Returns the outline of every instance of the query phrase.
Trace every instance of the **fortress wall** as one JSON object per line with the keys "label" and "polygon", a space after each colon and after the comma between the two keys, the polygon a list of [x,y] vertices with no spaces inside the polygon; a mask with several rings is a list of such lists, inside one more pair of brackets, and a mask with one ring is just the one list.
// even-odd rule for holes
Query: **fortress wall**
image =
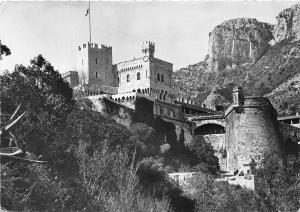
{"label": "fortress wall", "polygon": [[275,110],[267,98],[261,97],[249,97],[244,99],[244,104],[239,107],[234,108],[226,117],[226,134],[227,166],[227,170],[233,171],[242,168],[242,165],[248,162],[252,159],[259,165],[265,154],[279,153],[280,132],[278,127],[277,116]]}
{"label": "fortress wall", "polygon": [[173,124],[175,128],[175,132],[177,137],[177,140],[180,140],[180,138],[183,138],[186,146],[192,144],[194,138],[191,132],[190,128],[191,128],[189,124],[187,123],[182,122],[171,119],[160,117],[163,120],[167,122],[169,122]]}
{"label": "fortress wall", "polygon": [[155,100],[154,103],[153,107],[153,111],[154,115],[159,115],[159,116],[171,119],[180,120],[182,119],[182,114],[180,108],[180,106],[157,100]]}
{"label": "fortress wall", "polygon": [[207,143],[211,144],[214,150],[214,154],[219,160],[220,169],[222,170],[226,170],[226,162],[225,143],[225,134],[209,134],[205,135],[200,135],[194,136],[201,140],[205,141]]}

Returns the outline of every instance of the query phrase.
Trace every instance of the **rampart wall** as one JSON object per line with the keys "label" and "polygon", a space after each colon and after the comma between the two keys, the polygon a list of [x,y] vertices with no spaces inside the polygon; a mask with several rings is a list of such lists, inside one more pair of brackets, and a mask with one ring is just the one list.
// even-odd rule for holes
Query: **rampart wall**
{"label": "rampart wall", "polygon": [[279,153],[280,133],[277,120],[277,115],[275,110],[267,98],[261,97],[248,97],[244,99],[244,104],[238,107],[231,108],[226,115],[226,139],[227,161],[227,166],[228,170],[237,170],[241,169],[243,165],[247,163],[253,159],[258,165],[266,154]]}
{"label": "rampart wall", "polygon": [[[154,117],[159,117],[165,121],[170,122],[175,126],[176,135],[184,137],[187,145],[197,137],[202,139],[197,141],[210,143],[213,147],[216,155],[219,159],[221,169],[231,171],[243,169],[245,165],[249,165],[249,161],[259,165],[265,155],[276,153],[281,153],[280,145],[283,137],[293,138],[297,142],[300,137],[300,129],[286,124],[282,124],[277,121],[277,115],[275,110],[269,100],[264,97],[244,97],[239,94],[243,99],[237,104],[232,104],[225,113],[221,114],[220,112],[209,110],[191,105],[190,107],[186,104],[164,102],[139,93],[134,93],[135,95],[130,98],[131,93],[128,93],[128,98],[126,97],[119,101],[118,95],[110,95],[94,96],[93,102],[99,105],[95,108],[101,112],[108,114],[125,125],[130,125],[132,120],[132,115],[134,112],[136,99],[141,98],[145,98],[152,102],[153,110],[150,107],[149,113],[153,113]],[[189,113],[185,115],[186,109],[190,109]],[[191,115],[196,111],[199,115]],[[198,133],[199,129],[202,132]]]}

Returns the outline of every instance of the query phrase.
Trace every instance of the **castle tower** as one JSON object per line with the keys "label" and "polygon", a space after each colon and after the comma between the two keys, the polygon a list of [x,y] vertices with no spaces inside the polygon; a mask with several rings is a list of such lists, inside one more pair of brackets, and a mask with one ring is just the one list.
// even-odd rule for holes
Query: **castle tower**
{"label": "castle tower", "polygon": [[88,43],[78,47],[77,58],[77,64],[79,71],[79,78],[80,84],[87,84],[90,86],[115,86],[116,82],[116,75],[112,67],[112,48],[101,44],[101,48],[98,47],[98,44],[94,43]]}
{"label": "castle tower", "polygon": [[155,50],[155,45],[154,43],[150,41],[146,41],[145,43],[144,41],[142,48],[142,52],[144,56],[152,57],[153,59]]}
{"label": "castle tower", "polygon": [[233,105],[231,106],[235,107],[239,107],[243,105],[244,103],[244,97],[242,88],[238,86],[236,86],[235,88],[234,86],[233,93]]}
{"label": "castle tower", "polygon": [[241,170],[245,164],[245,161],[252,161],[259,166],[261,163],[264,157],[270,154],[280,154],[280,148],[279,148],[281,136],[277,120],[277,115],[276,111],[269,100],[264,97],[243,97],[242,94],[241,89],[234,89],[233,94],[234,102],[231,108],[225,113],[226,118],[226,138],[227,160],[227,169],[231,171]]}

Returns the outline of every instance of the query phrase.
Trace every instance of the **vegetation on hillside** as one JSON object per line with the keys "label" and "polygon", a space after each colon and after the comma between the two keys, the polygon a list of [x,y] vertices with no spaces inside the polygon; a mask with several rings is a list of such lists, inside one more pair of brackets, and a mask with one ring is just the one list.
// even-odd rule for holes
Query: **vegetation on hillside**
{"label": "vegetation on hillside", "polygon": [[[293,77],[300,72],[300,41],[293,41],[292,39],[288,39],[274,45],[254,64],[243,64],[239,66],[226,67],[225,69],[219,71],[209,70],[207,63],[207,58],[201,62],[175,72],[174,74],[175,86],[180,94],[196,97],[197,103],[202,103],[210,92],[215,88],[218,92],[220,94],[230,101],[232,97],[231,96],[232,88],[236,85],[242,86],[246,95],[263,96],[269,93],[280,85]],[[284,102],[279,102],[279,104],[274,104],[279,114],[289,113],[293,113],[297,110],[300,110],[300,106],[296,98],[299,92],[299,87],[296,87],[297,92],[291,93],[289,104],[285,104]],[[278,98],[282,98],[282,96],[276,95],[271,98],[271,102],[276,102]],[[285,110],[282,108],[289,109],[291,110]]]}
{"label": "vegetation on hillside", "polygon": [[[1,209],[16,211],[156,211],[262,211],[272,210],[291,211],[300,207],[299,202],[299,156],[290,157],[282,163],[278,160],[270,159],[265,162],[265,166],[257,170],[257,193],[238,187],[214,182],[219,170],[218,162],[210,145],[196,141],[190,146],[185,146],[184,132],[177,132],[174,125],[152,116],[152,105],[146,100],[138,100],[136,112],[133,119],[133,124],[128,128],[117,123],[112,119],[92,110],[92,103],[87,99],[80,99],[76,102],[72,98],[72,91],[49,62],[40,55],[31,61],[29,66],[18,65],[12,73],[5,73],[0,76],[1,83],[0,88],[1,92],[2,112],[12,113],[18,104],[22,103],[21,111],[27,110],[26,115],[13,130],[18,138],[19,145],[25,153],[20,157],[40,159],[48,162],[44,164],[34,163],[14,158],[1,157]],[[167,178],[167,172],[172,172],[177,170],[200,171],[200,175],[193,182],[194,195],[187,196],[176,184]]]}

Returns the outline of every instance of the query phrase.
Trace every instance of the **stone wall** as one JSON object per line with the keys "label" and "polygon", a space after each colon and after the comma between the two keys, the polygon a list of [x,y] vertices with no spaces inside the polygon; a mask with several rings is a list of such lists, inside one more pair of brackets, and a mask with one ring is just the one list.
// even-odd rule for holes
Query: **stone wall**
{"label": "stone wall", "polygon": [[104,95],[91,96],[87,97],[93,102],[93,109],[103,114],[103,115],[111,117],[119,123],[125,126],[129,126],[132,122],[132,117],[134,113],[134,111],[132,108],[119,103],[111,99],[110,99],[109,95],[103,94]]}
{"label": "stone wall", "polygon": [[76,71],[69,71],[63,74],[62,75],[63,80],[69,83],[69,85],[72,89],[77,86],[78,86],[79,82],[78,72]]}
{"label": "stone wall", "polygon": [[226,120],[226,141],[227,163],[227,167],[230,171],[241,169],[243,165],[252,158],[258,166],[265,155],[273,153],[279,153],[280,133],[277,121],[277,115],[275,110],[267,98],[261,97],[249,97],[245,98],[244,105],[240,107],[232,108],[230,112],[227,113]]}
{"label": "stone wall", "polygon": [[154,103],[153,108],[154,106],[153,111],[154,115],[155,115],[166,118],[178,120],[182,120],[182,116],[181,109],[180,105],[178,105],[161,101],[157,100],[155,100]]}

